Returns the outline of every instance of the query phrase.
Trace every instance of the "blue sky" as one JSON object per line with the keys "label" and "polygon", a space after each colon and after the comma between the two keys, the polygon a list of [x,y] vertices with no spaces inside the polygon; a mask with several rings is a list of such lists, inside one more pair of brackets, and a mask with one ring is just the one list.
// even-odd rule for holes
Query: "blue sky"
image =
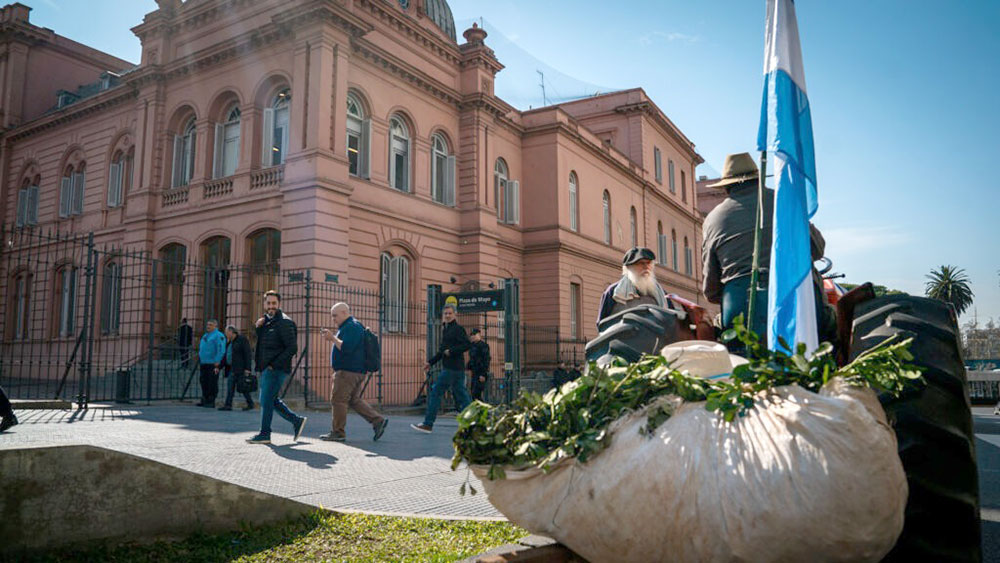
{"label": "blue sky", "polygon": [[[827,253],[849,282],[870,281],[922,295],[927,272],[946,263],[965,269],[971,280],[976,304],[961,320],[1000,318],[1000,110],[997,105],[1000,82],[1000,1],[973,0],[951,3],[927,0],[799,0],[797,8],[809,99],[814,123],[820,204],[815,222],[828,239]],[[450,0],[460,34],[471,21],[483,18],[499,60],[509,68],[498,75],[496,93],[520,107],[542,103],[537,68],[545,73],[548,99],[640,85],[696,145],[707,164],[718,171],[727,153],[753,150],[761,97],[764,0],[714,0],[707,2],[668,0],[618,2],[506,0],[502,2]],[[129,30],[156,6],[151,0],[20,0],[33,8],[32,23],[134,62],[139,60],[139,42]]]}

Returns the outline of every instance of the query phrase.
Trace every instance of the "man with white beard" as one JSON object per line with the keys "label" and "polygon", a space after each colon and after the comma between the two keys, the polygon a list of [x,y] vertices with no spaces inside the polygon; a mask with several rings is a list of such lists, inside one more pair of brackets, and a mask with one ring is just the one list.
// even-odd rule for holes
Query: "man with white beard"
{"label": "man with white beard", "polygon": [[654,267],[655,255],[650,249],[642,247],[633,247],[625,253],[623,259],[622,278],[607,288],[602,297],[598,319],[598,324],[607,317],[625,310],[644,304],[650,304],[665,308],[667,301],[664,291],[659,285],[654,274]]}

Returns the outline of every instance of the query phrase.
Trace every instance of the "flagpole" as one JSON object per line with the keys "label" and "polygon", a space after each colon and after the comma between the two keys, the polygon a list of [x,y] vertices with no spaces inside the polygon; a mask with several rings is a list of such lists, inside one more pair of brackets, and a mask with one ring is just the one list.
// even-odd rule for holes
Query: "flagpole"
{"label": "flagpole", "polygon": [[757,203],[754,234],[754,244],[752,258],[752,265],[749,298],[747,326],[750,330],[754,330],[753,321],[755,313],[759,278],[761,243],[764,219],[763,214],[763,207],[767,158],[766,150],[760,152],[760,173],[758,179]]}

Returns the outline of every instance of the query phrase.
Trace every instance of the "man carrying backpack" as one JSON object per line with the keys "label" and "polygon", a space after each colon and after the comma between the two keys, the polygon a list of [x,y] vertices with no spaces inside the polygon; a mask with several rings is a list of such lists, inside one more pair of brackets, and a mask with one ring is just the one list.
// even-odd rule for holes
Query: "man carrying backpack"
{"label": "man carrying backpack", "polygon": [[365,332],[365,327],[351,316],[349,306],[341,301],[331,308],[331,314],[334,324],[338,329],[336,334],[325,328],[321,330],[325,339],[333,344],[331,354],[331,363],[334,373],[332,395],[332,427],[330,432],[321,436],[321,440],[343,442],[347,439],[345,430],[348,408],[352,408],[368,422],[372,425],[374,432],[373,440],[377,441],[383,434],[388,423],[387,418],[383,417],[361,398],[366,378]]}

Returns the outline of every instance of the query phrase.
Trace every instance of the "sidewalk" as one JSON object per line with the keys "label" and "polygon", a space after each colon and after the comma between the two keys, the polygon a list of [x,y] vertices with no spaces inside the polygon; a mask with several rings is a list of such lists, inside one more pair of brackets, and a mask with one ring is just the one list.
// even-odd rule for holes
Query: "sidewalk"
{"label": "sidewalk", "polygon": [[342,443],[320,441],[318,436],[330,430],[331,413],[302,411],[309,419],[299,443],[292,443],[291,425],[275,415],[271,446],[250,445],[243,442],[259,429],[260,410],[225,412],[177,404],[95,407],[88,410],[18,410],[19,425],[0,435],[0,449],[76,444],[87,444],[134,454],[239,485],[334,510],[461,519],[472,518],[502,519],[483,494],[459,496],[459,488],[466,478],[466,469],[451,472],[452,437],[458,425],[449,415],[440,416],[431,435],[414,432],[408,425],[423,420],[418,416],[392,416],[384,437],[373,443],[371,428],[359,416],[350,413],[347,426],[348,442]]}

